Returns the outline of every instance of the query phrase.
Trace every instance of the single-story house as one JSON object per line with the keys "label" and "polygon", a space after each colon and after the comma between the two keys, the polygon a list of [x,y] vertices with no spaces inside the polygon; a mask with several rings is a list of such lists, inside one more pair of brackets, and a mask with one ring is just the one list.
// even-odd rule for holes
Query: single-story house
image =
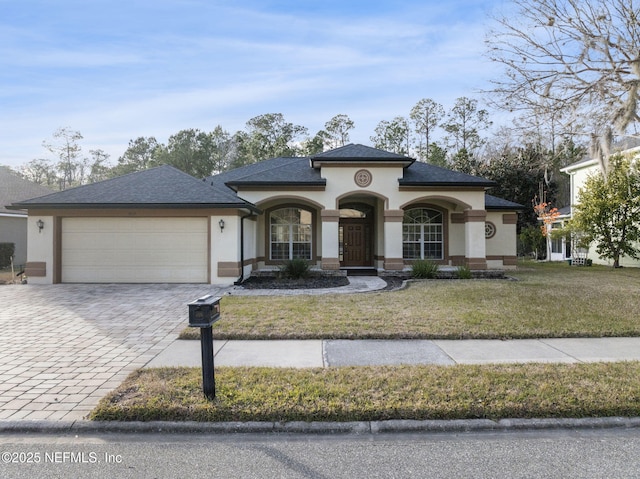
{"label": "single-story house", "polygon": [[362,145],[352,144],[312,156],[270,159],[199,180],[167,165],[13,204],[29,211],[29,246],[27,271],[30,283],[89,282],[174,282],[229,284],[242,280],[255,270],[275,268],[285,260],[297,258],[308,260],[314,268],[328,271],[365,269],[375,273],[393,273],[409,268],[415,259],[429,259],[446,266],[466,265],[473,270],[513,268],[516,264],[516,222],[521,205],[485,194],[494,182],[420,162],[411,158]]}
{"label": "single-story house", "polygon": [[[578,205],[578,198],[580,190],[583,189],[585,182],[590,175],[597,174],[601,171],[600,162],[596,159],[589,158],[579,161],[560,170],[570,176],[571,205]],[[613,260],[604,260],[599,257],[596,251],[595,246],[584,252],[584,256],[595,264],[599,264],[613,266]],[[620,260],[620,265],[630,267],[640,267],[640,260],[636,260],[628,257],[622,257]],[[633,157],[637,160],[640,156],[640,147],[635,147],[619,152]],[[572,210],[570,216],[572,216]]]}
{"label": "single-story house", "polygon": [[18,209],[7,209],[7,205],[37,196],[41,196],[53,192],[50,189],[22,178],[8,168],[0,166],[0,243],[9,243],[14,245],[14,265],[18,268],[24,266],[27,260],[27,211]]}

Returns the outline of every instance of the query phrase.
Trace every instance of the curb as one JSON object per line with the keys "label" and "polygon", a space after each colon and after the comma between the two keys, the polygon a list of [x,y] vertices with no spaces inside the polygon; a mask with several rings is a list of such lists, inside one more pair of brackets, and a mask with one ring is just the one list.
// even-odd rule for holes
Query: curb
{"label": "curb", "polygon": [[87,434],[94,433],[162,433],[173,434],[196,433],[206,434],[253,433],[332,434],[355,434],[416,433],[421,432],[430,433],[534,430],[640,428],[640,417],[606,417],[604,418],[560,418],[538,419],[502,419],[498,421],[487,419],[433,420],[398,420],[347,422],[224,422],[215,423],[187,421],[183,422],[161,421],[140,422],[98,421],[0,421],[0,434],[13,433],[35,433],[50,434],[73,433]]}

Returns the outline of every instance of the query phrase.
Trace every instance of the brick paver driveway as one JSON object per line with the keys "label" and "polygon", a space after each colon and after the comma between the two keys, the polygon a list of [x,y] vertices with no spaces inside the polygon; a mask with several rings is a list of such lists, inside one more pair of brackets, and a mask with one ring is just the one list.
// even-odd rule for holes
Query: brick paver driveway
{"label": "brick paver driveway", "polygon": [[0,286],[0,420],[80,420],[97,404],[98,400],[115,387],[132,371],[144,365],[171,342],[188,322],[188,302],[205,294],[220,294],[221,290],[208,285],[14,285]]}

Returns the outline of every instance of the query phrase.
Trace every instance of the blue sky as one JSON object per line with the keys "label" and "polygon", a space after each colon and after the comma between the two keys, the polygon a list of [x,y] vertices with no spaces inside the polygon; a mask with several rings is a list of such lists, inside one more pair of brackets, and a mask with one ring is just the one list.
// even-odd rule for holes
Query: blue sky
{"label": "blue sky", "polygon": [[492,9],[502,6],[502,0],[289,1],[285,0],[184,0],[0,0],[0,164],[18,166],[32,159],[50,157],[41,145],[57,128],[68,126],[83,133],[82,149],[104,149],[115,163],[131,139],[152,135],[162,142],[181,129],[194,128],[210,132],[218,124],[231,133],[243,129],[247,120],[263,113],[282,113],[287,121],[308,127],[311,135],[324,127],[324,123],[337,114],[346,114],[356,123],[350,141],[368,144],[377,122],[408,113],[421,98],[431,98],[449,108],[459,96],[480,98],[479,92],[500,71],[484,57],[484,38]]}

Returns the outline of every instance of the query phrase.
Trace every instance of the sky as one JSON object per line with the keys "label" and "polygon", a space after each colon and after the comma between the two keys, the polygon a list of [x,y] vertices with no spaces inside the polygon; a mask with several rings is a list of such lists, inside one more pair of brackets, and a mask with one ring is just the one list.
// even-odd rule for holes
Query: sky
{"label": "sky", "polygon": [[153,136],[161,143],[182,129],[193,128],[211,132],[218,124],[231,133],[245,129],[246,121],[264,113],[282,113],[286,121],[307,127],[312,137],[336,114],[346,114],[355,122],[350,141],[368,145],[378,122],[406,115],[419,100],[428,97],[450,109],[458,97],[482,98],[481,92],[501,71],[485,57],[484,39],[491,21],[488,16],[508,0],[296,0],[0,0],[0,165],[18,167],[35,158],[53,158],[41,145],[59,128],[68,127],[81,133],[83,153],[100,148],[110,155],[114,165],[133,138]]}

